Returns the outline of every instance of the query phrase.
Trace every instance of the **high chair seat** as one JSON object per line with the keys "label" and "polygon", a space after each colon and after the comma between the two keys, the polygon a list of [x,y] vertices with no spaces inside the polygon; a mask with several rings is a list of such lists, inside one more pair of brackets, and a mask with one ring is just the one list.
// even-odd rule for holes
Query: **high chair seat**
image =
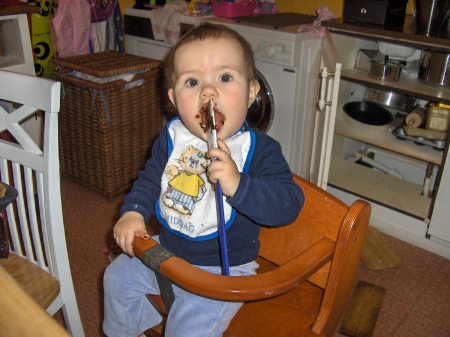
{"label": "high chair seat", "polygon": [[264,337],[285,336],[313,337],[326,336],[325,333],[317,334],[310,329],[313,324],[317,313],[320,307],[321,299],[323,295],[323,289],[307,281],[305,281],[293,290],[280,296],[263,301],[253,302],[246,302],[231,322],[229,327],[223,337]]}

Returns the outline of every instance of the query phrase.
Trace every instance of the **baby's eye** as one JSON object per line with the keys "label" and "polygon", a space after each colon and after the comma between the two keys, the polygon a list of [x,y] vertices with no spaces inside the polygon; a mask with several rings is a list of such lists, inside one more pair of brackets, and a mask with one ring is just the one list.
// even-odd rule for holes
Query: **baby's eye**
{"label": "baby's eye", "polygon": [[223,82],[230,82],[232,80],[232,76],[230,74],[226,73],[224,75],[223,73],[220,77],[220,81]]}
{"label": "baby's eye", "polygon": [[189,79],[185,82],[186,84],[186,85],[190,87],[194,87],[198,85],[198,81],[195,79]]}
{"label": "baby's eye", "polygon": [[198,158],[203,158],[204,156],[204,154],[200,152],[197,153]]}

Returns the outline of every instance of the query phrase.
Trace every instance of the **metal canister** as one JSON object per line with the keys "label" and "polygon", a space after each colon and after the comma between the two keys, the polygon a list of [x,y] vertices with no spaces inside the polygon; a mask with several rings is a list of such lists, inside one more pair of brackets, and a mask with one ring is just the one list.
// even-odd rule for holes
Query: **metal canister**
{"label": "metal canister", "polygon": [[430,103],[427,109],[426,118],[426,129],[434,130],[439,131],[448,131],[449,125],[450,106],[442,103]]}
{"label": "metal canister", "polygon": [[422,52],[419,71],[418,76],[420,80],[427,84],[437,86],[450,86],[450,54],[446,53],[438,52],[434,52],[426,50]]}

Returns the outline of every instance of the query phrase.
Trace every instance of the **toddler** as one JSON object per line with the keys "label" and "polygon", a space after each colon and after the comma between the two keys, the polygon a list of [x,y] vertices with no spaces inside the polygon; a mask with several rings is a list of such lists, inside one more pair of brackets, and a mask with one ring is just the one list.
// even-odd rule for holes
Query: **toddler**
{"label": "toddler", "polygon": [[[119,255],[108,267],[104,276],[104,331],[108,336],[135,337],[161,322],[161,316],[148,300],[145,294],[158,294],[159,290],[154,273],[133,255],[133,241],[135,236],[146,237],[146,225],[151,215],[155,213],[162,226],[157,240],[169,251],[211,273],[221,273],[221,261],[217,227],[214,184],[220,182],[223,194],[230,269],[230,276],[254,275],[258,266],[255,260],[258,254],[260,225],[281,226],[294,221],[303,205],[303,192],[293,181],[291,173],[278,143],[267,135],[249,128],[246,122],[246,112],[257,96],[259,88],[253,54],[249,43],[233,30],[220,25],[202,24],[185,34],[169,53],[164,63],[164,75],[168,96],[178,114],[167,123],[153,145],[151,157],[124,199],[120,217],[113,230],[115,240],[126,254]],[[221,337],[242,303],[213,300],[193,294],[173,285],[175,299],[168,316],[165,332],[165,337]],[[211,100],[214,104],[217,122],[218,148],[208,149],[203,112]]]}

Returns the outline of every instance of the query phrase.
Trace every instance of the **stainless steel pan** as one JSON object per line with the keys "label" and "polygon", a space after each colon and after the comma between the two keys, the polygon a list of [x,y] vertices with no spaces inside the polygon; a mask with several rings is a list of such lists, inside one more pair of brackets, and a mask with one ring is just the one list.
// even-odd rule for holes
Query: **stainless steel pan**
{"label": "stainless steel pan", "polygon": [[415,108],[416,104],[416,99],[413,97],[392,91],[386,91],[372,88],[368,88],[366,92],[366,96],[364,99],[365,101],[375,103],[381,105],[385,107],[394,109],[409,113],[411,111]]}

